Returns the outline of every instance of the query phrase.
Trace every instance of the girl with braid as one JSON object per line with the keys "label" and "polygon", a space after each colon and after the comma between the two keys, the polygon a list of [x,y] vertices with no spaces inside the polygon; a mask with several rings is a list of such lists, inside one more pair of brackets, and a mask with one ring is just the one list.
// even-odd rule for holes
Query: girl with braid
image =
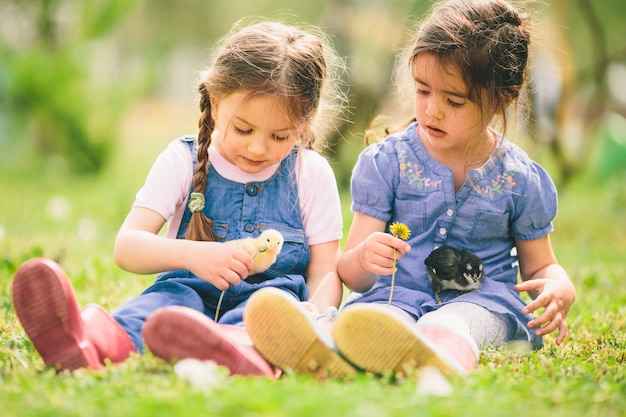
{"label": "girl with braid", "polygon": [[[61,371],[88,367],[99,370],[107,361],[119,362],[147,347],[154,355],[169,361],[191,358],[210,360],[228,368],[231,374],[275,376],[273,369],[253,348],[243,325],[243,310],[251,294],[262,288],[275,287],[304,303],[309,310],[322,311],[339,306],[343,290],[336,272],[342,228],[341,208],[335,178],[328,162],[320,154],[331,115],[340,114],[344,98],[337,86],[342,64],[322,34],[275,22],[263,22],[236,29],[219,43],[213,64],[203,75],[198,87],[201,114],[198,134],[175,139],[158,157],[119,232],[115,243],[114,258],[119,267],[137,274],[159,274],[152,286],[110,315],[101,306],[90,304],[80,311],[70,283],[60,266],[47,259],[31,259],[19,268],[13,280],[13,302],[19,320],[45,363]],[[263,273],[253,274],[254,256],[223,242],[257,236],[267,229],[279,230],[285,240],[275,263]],[[165,222],[168,230],[163,237],[158,234]]]}

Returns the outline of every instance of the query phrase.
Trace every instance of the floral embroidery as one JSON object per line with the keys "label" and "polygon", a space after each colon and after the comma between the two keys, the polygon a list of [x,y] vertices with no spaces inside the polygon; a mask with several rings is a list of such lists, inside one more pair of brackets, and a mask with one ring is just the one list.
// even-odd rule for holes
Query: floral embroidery
{"label": "floral embroidery", "polygon": [[400,165],[400,176],[408,178],[409,184],[417,183],[417,188],[421,189],[425,187],[434,187],[438,186],[441,182],[441,180],[433,180],[428,177],[422,177],[423,170],[415,163],[407,160],[406,151],[400,151],[398,158]]}
{"label": "floral embroidery", "polygon": [[495,178],[491,180],[491,183],[483,186],[477,185],[479,184],[474,185],[475,191],[483,195],[488,195],[492,200],[495,194],[503,195],[507,191],[511,191],[516,184],[516,183],[513,177],[515,173],[513,172],[503,172],[502,174],[498,174]]}

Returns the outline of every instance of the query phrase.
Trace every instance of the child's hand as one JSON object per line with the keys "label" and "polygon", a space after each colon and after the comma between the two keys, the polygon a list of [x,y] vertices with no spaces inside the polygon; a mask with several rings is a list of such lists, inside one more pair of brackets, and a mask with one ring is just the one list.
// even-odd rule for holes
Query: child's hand
{"label": "child's hand", "polygon": [[382,275],[391,275],[395,267],[394,255],[395,250],[395,262],[403,257],[405,253],[410,251],[410,245],[404,241],[387,233],[379,232],[375,232],[368,236],[368,238],[361,243],[358,248],[358,258],[363,268],[372,273]]}
{"label": "child's hand", "polygon": [[245,279],[254,267],[254,262],[251,256],[239,249],[220,242],[196,242],[194,249],[190,254],[188,268],[192,272],[200,278],[212,284],[221,290],[226,290],[231,285],[235,285],[239,284],[241,280]]}
{"label": "child's hand", "polygon": [[575,287],[569,279],[547,278],[538,278],[528,280],[515,286],[515,289],[520,292],[526,291],[538,293],[536,298],[526,306],[522,311],[526,314],[531,313],[543,307],[545,309],[542,314],[529,322],[529,328],[538,328],[535,333],[538,336],[543,336],[552,332],[558,329],[559,333],[555,343],[559,345],[565,340],[568,330],[566,319],[569,310],[575,299]]}

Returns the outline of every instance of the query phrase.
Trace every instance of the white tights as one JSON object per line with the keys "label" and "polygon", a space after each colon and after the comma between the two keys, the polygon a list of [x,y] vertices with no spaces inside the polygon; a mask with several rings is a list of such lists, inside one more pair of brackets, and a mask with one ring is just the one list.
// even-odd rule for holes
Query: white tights
{"label": "white tights", "polygon": [[[416,322],[417,327],[433,327],[449,331],[463,338],[476,352],[488,346],[496,346],[513,339],[515,335],[509,319],[502,315],[490,311],[473,303],[461,302],[455,302],[442,306],[437,310],[427,313]],[[391,308],[398,313],[414,324],[415,320],[401,309],[393,307]]]}

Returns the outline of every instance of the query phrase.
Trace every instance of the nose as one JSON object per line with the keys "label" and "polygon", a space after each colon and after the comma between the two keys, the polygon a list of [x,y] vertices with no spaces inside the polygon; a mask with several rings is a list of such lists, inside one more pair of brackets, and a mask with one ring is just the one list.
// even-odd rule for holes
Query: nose
{"label": "nose", "polygon": [[444,115],[442,104],[434,97],[429,99],[426,108],[426,114],[437,119],[442,119]]}
{"label": "nose", "polygon": [[266,150],[266,146],[265,139],[260,135],[253,135],[249,140],[247,148],[250,153],[256,155],[263,155]]}

